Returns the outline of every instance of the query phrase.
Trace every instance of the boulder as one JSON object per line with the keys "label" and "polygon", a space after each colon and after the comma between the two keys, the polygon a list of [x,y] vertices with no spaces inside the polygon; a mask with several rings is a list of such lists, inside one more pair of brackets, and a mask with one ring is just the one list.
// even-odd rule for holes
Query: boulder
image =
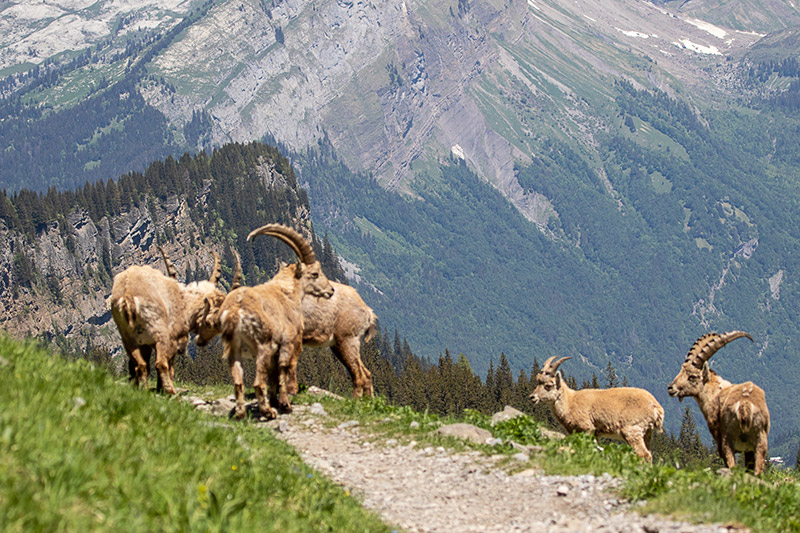
{"label": "boulder", "polygon": [[492,439],[492,435],[489,431],[477,427],[471,424],[463,423],[458,423],[454,424],[446,425],[437,429],[437,433],[444,436],[449,436],[468,440],[477,444],[486,444],[487,440]]}
{"label": "boulder", "polygon": [[220,398],[213,402],[211,412],[213,415],[220,416],[229,416],[235,407],[235,401],[232,401],[227,398]]}
{"label": "boulder", "polygon": [[550,440],[561,440],[565,438],[565,434],[561,432],[553,430],[550,430],[546,428],[540,427],[539,431],[542,436]]}
{"label": "boulder", "polygon": [[524,413],[512,407],[507,405],[502,411],[495,413],[492,417],[490,425],[493,427],[499,423],[508,420],[519,417],[520,416],[524,416]]}

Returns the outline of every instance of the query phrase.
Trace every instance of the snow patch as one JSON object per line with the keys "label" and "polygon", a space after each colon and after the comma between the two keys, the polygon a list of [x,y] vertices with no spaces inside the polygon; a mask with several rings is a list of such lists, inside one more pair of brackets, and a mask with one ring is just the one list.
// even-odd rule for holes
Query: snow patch
{"label": "snow patch", "polygon": [[456,144],[451,147],[451,154],[456,158],[464,160],[466,159],[465,154],[462,147],[458,144]]}
{"label": "snow patch", "polygon": [[615,27],[616,30],[629,37],[633,37],[644,38],[644,39],[649,38],[649,35],[640,32],[623,30]]}
{"label": "snow patch", "polygon": [[688,18],[686,22],[720,39],[722,39],[727,35],[727,31],[714,25],[698,19],[694,19]]}
{"label": "snow patch", "polygon": [[583,16],[588,19],[594,22],[597,22],[597,20],[585,14]]}
{"label": "snow patch", "polygon": [[760,38],[766,36],[767,34],[760,33],[755,31],[748,31],[736,30],[736,33],[744,35],[748,35],[755,36]]}
{"label": "snow patch", "polygon": [[528,5],[533,8],[537,10],[541,11],[540,8],[538,8],[532,0],[526,0],[528,1]]}
{"label": "snow patch", "polygon": [[678,42],[673,42],[673,44],[680,48],[687,49],[694,52],[698,53],[714,55],[722,55],[718,48],[714,46],[705,46],[694,43],[687,39],[683,39]]}

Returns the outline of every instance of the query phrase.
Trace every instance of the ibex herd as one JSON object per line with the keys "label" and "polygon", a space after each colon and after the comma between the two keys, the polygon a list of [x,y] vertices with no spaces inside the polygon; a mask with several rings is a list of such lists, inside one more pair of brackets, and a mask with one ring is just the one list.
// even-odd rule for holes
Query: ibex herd
{"label": "ibex herd", "polygon": [[175,268],[161,249],[168,275],[147,266],[132,266],[115,276],[109,301],[113,318],[118,327],[129,362],[129,378],[141,387],[146,384],[151,353],[156,350],[157,388],[173,395],[174,356],[186,350],[189,332],[195,332],[197,345],[205,345],[218,334],[222,335],[225,356],[230,364],[237,400],[236,417],[244,417],[242,357],[254,357],[256,361],[255,388],[260,411],[267,417],[275,417],[275,411],[266,400],[267,388],[270,400],[281,410],[291,411],[288,395],[297,393],[296,367],[302,344],[330,346],[333,352],[346,366],[353,382],[354,396],[373,395],[371,375],[360,359],[360,344],[363,337],[367,342],[374,333],[376,316],[352,287],[328,281],[309,243],[295,230],[279,224],[268,224],[251,232],[248,241],[257,235],[270,235],[288,244],[298,256],[300,262],[283,267],[269,282],[253,287],[240,287],[241,269],[237,255],[231,291],[227,295],[217,288],[221,275],[219,256],[214,252],[215,263],[210,280],[185,284],[177,282]]}
{"label": "ibex herd", "polygon": [[[234,416],[245,417],[242,357],[255,358],[256,373],[253,385],[261,414],[269,419],[277,416],[275,407],[284,412],[291,412],[290,396],[298,391],[296,367],[303,345],[328,346],[349,371],[355,396],[373,396],[372,376],[360,359],[360,346],[374,335],[376,316],[353,288],[327,279],[309,243],[297,231],[279,224],[268,224],[250,232],[248,241],[259,235],[273,236],[287,244],[299,258],[297,263],[283,266],[271,280],[253,287],[241,286],[241,267],[237,253],[231,290],[227,295],[217,288],[221,275],[219,256],[214,252],[214,267],[209,280],[185,284],[178,282],[174,266],[161,249],[168,276],[148,266],[132,266],[115,276],[110,301],[111,311],[129,358],[129,377],[136,385],[145,386],[152,350],[156,351],[157,389],[175,395],[173,358],[187,348],[189,332],[194,332],[197,344],[203,346],[220,333],[223,344],[223,357],[229,362],[236,401]],[[710,333],[699,338],[690,350],[680,372],[668,387],[668,394],[681,399],[688,396],[696,398],[726,467],[735,466],[735,452],[744,452],[744,465],[758,475],[765,469],[769,418],[764,391],[753,383],[731,384],[709,368],[708,360],[719,349],[734,339],[751,336],[739,330],[724,334]],[[630,387],[572,390],[557,368],[571,357],[549,357],[536,376],[536,388],[529,398],[549,405],[556,419],[569,432],[586,432],[627,442],[639,457],[651,462],[650,440],[654,430],[663,430],[664,410],[652,394],[643,389]]]}

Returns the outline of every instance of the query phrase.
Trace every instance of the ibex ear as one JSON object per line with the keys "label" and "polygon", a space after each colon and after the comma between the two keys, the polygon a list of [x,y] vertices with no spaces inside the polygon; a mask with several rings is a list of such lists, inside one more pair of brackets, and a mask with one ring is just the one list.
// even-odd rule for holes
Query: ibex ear
{"label": "ibex ear", "polygon": [[705,362],[702,369],[702,378],[704,383],[708,382],[710,375],[710,368],[708,362]]}
{"label": "ibex ear", "polygon": [[303,263],[298,261],[295,265],[295,277],[296,279],[300,279],[302,277],[303,273]]}
{"label": "ibex ear", "polygon": [[562,385],[562,378],[561,371],[558,371],[556,374],[555,379],[556,377],[556,389],[561,389]]}

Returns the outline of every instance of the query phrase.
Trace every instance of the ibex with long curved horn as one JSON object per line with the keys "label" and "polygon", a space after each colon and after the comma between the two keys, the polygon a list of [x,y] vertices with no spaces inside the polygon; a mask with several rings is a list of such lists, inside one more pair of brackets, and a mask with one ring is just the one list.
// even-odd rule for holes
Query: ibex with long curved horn
{"label": "ibex with long curved horn", "polygon": [[112,316],[119,330],[124,347],[129,357],[129,378],[141,386],[146,386],[149,361],[154,348],[156,352],[156,367],[158,374],[157,388],[171,394],[175,394],[173,382],[175,354],[186,350],[190,331],[196,334],[198,344],[203,344],[217,334],[216,329],[207,321],[207,317],[221,304],[226,295],[216,287],[221,275],[219,256],[213,252],[215,263],[210,279],[187,284],[177,282],[174,266],[161,251],[167,263],[168,277],[152,267],[134,265],[117,274],[114,279],[110,301]]}
{"label": "ibex with long curved horn", "polygon": [[727,468],[735,466],[735,452],[744,452],[745,466],[759,475],[765,467],[768,447],[769,417],[764,391],[752,382],[732,384],[710,369],[708,361],[718,350],[733,340],[744,337],[754,340],[744,331],[732,331],[724,334],[709,333],[702,336],[695,342],[689,351],[679,373],[668,387],[669,395],[681,399],[688,396],[695,398],[707,422],[709,430],[716,442],[718,451]]}
{"label": "ibex with long curved horn", "polygon": [[638,456],[650,462],[653,458],[648,446],[654,430],[663,430],[664,410],[652,394],[642,388],[624,387],[608,389],[594,389],[572,390],[565,382],[557,367],[572,357],[563,357],[555,361],[556,357],[551,357],[544,364],[540,371],[536,376],[537,386],[530,397],[536,404],[541,401],[549,404],[555,417],[568,433],[587,432],[599,437],[606,437],[627,442]]}
{"label": "ibex with long curved horn", "polygon": [[221,306],[217,315],[223,341],[223,357],[228,360],[233,378],[236,401],[235,414],[239,419],[245,416],[242,356],[256,359],[256,373],[253,385],[261,414],[272,419],[277,415],[271,404],[275,402],[282,411],[291,412],[291,405],[289,399],[293,375],[302,346],[303,330],[303,316],[301,306],[304,298],[329,298],[334,294],[334,290],[321,268],[309,243],[295,230],[279,224],[268,224],[251,232],[246,239],[250,240],[259,235],[268,235],[278,238],[291,247],[299,258],[299,262],[284,267],[268,282],[252,287],[240,287],[230,292]]}

